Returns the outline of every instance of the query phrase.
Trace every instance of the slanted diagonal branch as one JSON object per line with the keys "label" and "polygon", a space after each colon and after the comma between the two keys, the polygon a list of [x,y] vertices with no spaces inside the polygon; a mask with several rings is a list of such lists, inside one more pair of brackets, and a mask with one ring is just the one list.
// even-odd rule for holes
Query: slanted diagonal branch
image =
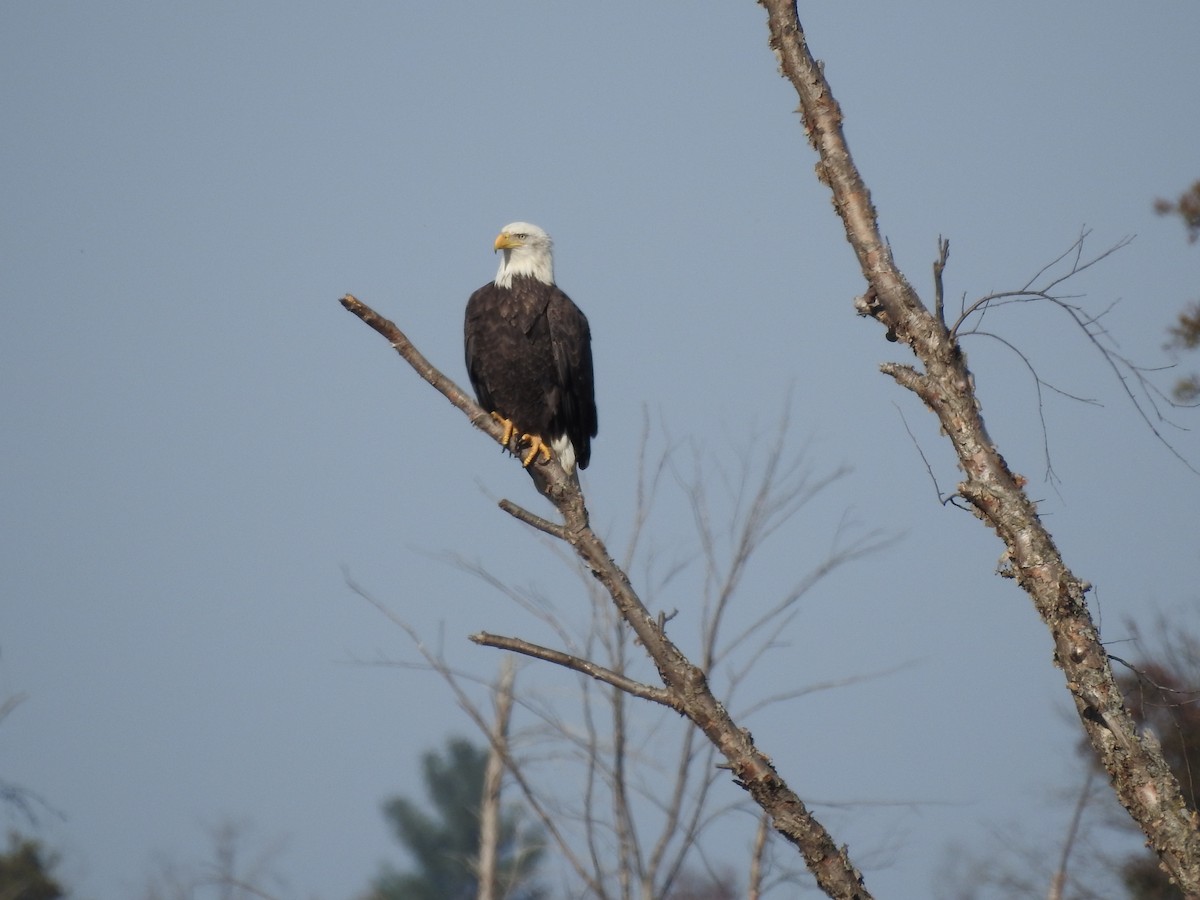
{"label": "slanted diagonal branch", "polygon": [[[748,791],[754,800],[771,818],[773,827],[799,849],[822,891],[839,900],[870,900],[870,895],[844,847],[839,847],[821,823],[778,774],[769,757],[757,748],[749,732],[739,727],[710,690],[704,671],[693,664],[671,640],[635,592],[625,572],[616,564],[600,537],[590,527],[584,498],[577,484],[554,459],[530,467],[537,489],[556,507],[564,523],[544,531],[564,539],[607,591],[620,614],[655,663],[671,706],[686,715],[722,753],[738,784]],[[422,377],[467,415],[473,424],[499,441],[503,434],[496,422],[420,353],[397,326],[349,294],[340,303],[385,338]],[[518,507],[509,503],[511,514]]]}
{"label": "slanted diagonal branch", "polygon": [[480,632],[470,636],[470,640],[477,644],[522,654],[568,668],[610,685],[633,696],[663,705],[678,712],[683,712],[671,691],[644,684],[584,658],[559,651],[516,638]]}
{"label": "slanted diagonal branch", "polygon": [[1023,488],[1024,480],[1012,473],[985,429],[970,370],[955,335],[925,307],[897,267],[880,232],[869,194],[852,158],[842,130],[842,114],[820,67],[810,52],[793,0],[758,0],[767,9],[771,43],[783,74],[796,90],[807,136],[819,155],[818,176],[832,190],[834,203],[874,301],[873,312],[898,340],[909,345],[925,371],[892,363],[883,370],[916,393],[936,416],[955,449],[964,477],[958,491],[1004,542],[1014,578],[1029,595],[1052,636],[1056,663],[1063,670],[1083,727],[1122,804],[1141,827],[1165,868],[1187,896],[1200,896],[1200,835],[1178,785],[1155,742],[1141,740],[1115,681],[1108,658],[1086,606],[1085,584],[1070,571]]}

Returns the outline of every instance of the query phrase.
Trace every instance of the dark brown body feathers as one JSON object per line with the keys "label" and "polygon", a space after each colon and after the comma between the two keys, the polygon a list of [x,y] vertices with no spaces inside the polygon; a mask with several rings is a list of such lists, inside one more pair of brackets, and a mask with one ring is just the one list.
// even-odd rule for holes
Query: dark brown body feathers
{"label": "dark brown body feathers", "polygon": [[471,294],[464,323],[467,372],[481,407],[512,420],[518,433],[536,434],[547,442],[565,435],[572,443],[579,468],[586,468],[590,459],[590,441],[598,432],[594,391],[590,331],[586,317],[561,289],[528,276],[514,276],[511,289],[489,283]]}

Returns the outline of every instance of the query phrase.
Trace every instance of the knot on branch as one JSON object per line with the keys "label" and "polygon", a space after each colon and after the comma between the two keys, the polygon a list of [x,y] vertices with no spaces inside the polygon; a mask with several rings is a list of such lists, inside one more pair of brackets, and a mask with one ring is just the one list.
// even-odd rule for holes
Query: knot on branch
{"label": "knot on branch", "polygon": [[897,337],[893,323],[888,319],[886,311],[879,299],[874,286],[870,286],[865,294],[855,298],[854,306],[859,316],[874,318],[882,323],[887,330],[885,336],[888,341],[897,342]]}

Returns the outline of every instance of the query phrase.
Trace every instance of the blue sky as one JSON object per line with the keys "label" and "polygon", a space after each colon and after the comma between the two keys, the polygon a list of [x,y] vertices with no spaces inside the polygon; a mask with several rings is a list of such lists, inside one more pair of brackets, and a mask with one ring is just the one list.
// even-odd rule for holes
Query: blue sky
{"label": "blue sky", "polygon": [[[401,864],[378,811],[386,795],[419,792],[418,755],[469,724],[434,675],[362,663],[415,656],[402,633],[345,587],[343,567],[469,672],[494,673],[499,658],[464,639],[479,629],[539,637],[538,626],[504,597],[444,560],[452,552],[550,596],[567,619],[585,603],[570,572],[493,504],[498,495],[537,505],[526,477],[336,303],[350,291],[395,320],[439,367],[462,382],[461,315],[468,294],[495,274],[491,242],[500,225],[524,218],[555,235],[558,281],[588,313],[594,331],[600,430],[585,482],[595,521],[617,546],[628,536],[643,416],[654,424],[651,442],[693,442],[725,467],[791,403],[792,440],[814,473],[854,469],[770,545],[743,598],[748,610],[819,561],[840,521],[901,535],[900,542],[822,582],[761,674],[761,692],[911,664],[888,678],[806,699],[753,721],[754,734],[804,798],[916,804],[826,812],[836,838],[864,851],[868,883],[879,896],[924,896],[951,840],[986,842],[989,823],[1013,819],[1054,841],[1067,812],[1026,803],[1074,777],[1075,730],[1047,636],[1015,586],[992,575],[1000,545],[969,515],[940,506],[906,422],[946,490],[956,472],[928,414],[876,370],[904,353],[851,310],[862,285],[767,44],[764,11],[746,3],[470,4],[9,4],[0,9],[0,415],[0,503],[0,696],[28,695],[0,728],[0,777],[34,791],[65,816],[43,815],[39,834],[63,854],[63,875],[88,899],[137,892],[157,857],[203,859],[206,825],[235,817],[286,843],[277,863],[294,897],[345,898],[364,888],[384,858]],[[950,237],[949,299],[1019,286],[1089,227],[1095,252],[1134,234],[1133,244],[1071,285],[1105,320],[1130,358],[1160,365],[1166,324],[1196,289],[1199,255],[1151,204],[1200,178],[1200,96],[1193,76],[1197,5],[1018,3],[980,7],[930,2],[802,5],[801,17],[847,116],[846,131],[899,262],[926,299],[937,235]],[[1030,487],[1075,572],[1094,583],[1105,638],[1121,640],[1125,619],[1196,608],[1195,514],[1200,481],[1148,434],[1096,353],[1056,315],[1031,307],[988,320],[1059,388],[1100,400],[1098,407],[1047,397],[1048,438],[1059,483],[1046,483],[1036,397],[1024,364],[994,340],[967,343],[990,431]],[[664,495],[656,542],[687,547],[686,505],[679,493]],[[1180,453],[1199,464],[1195,412],[1167,430]],[[688,634],[689,595],[664,596]],[[561,672],[527,666],[524,677],[551,685]],[[750,843],[732,824],[727,846]]]}

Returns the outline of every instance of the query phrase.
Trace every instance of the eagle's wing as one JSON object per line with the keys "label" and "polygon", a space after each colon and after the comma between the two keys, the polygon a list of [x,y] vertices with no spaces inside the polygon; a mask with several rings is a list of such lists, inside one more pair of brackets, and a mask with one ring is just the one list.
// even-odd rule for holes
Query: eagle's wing
{"label": "eagle's wing", "polygon": [[590,328],[586,317],[564,292],[556,288],[547,308],[547,315],[556,371],[561,388],[556,415],[575,449],[579,468],[586,468],[590,457],[590,439],[597,434],[598,424],[594,393],[593,367]]}

